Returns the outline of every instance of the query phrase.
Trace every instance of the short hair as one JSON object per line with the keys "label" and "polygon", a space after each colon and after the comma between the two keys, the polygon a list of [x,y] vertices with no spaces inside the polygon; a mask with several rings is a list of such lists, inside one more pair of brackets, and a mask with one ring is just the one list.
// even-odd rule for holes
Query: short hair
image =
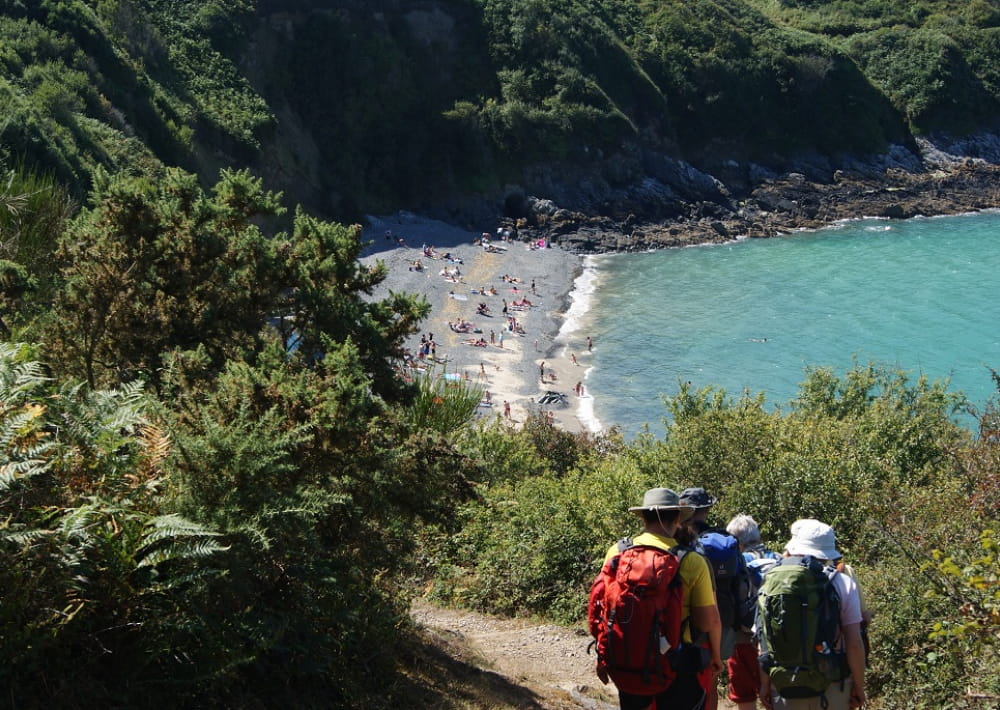
{"label": "short hair", "polygon": [[649,523],[655,523],[657,522],[669,524],[678,520],[680,512],[678,509],[646,509],[641,511],[644,522]]}
{"label": "short hair", "polygon": [[741,514],[734,517],[727,525],[726,530],[735,537],[737,538],[741,546],[745,548],[761,542],[761,537],[759,527],[756,521],[749,515]]}

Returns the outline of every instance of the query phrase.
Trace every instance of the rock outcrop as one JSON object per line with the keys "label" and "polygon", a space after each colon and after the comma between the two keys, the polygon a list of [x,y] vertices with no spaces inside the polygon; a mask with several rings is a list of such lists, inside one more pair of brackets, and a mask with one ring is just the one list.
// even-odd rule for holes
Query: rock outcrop
{"label": "rock outcrop", "polygon": [[840,220],[864,217],[903,219],[920,215],[944,215],[1000,207],[1000,136],[984,135],[958,141],[921,139],[918,154],[898,146],[872,159],[842,158],[835,162],[813,157],[797,162],[790,171],[780,175],[759,165],[742,166],[732,162],[720,166],[719,177],[665,156],[647,157],[639,178],[617,186],[592,174],[580,175],[574,184],[565,170],[561,181],[552,180],[552,169],[537,186],[545,190],[546,197],[533,196],[531,187],[508,187],[497,218],[515,229],[522,240],[544,238],[576,252],[638,251],[700,243],[722,242],[744,237],[767,237],[823,226]]}

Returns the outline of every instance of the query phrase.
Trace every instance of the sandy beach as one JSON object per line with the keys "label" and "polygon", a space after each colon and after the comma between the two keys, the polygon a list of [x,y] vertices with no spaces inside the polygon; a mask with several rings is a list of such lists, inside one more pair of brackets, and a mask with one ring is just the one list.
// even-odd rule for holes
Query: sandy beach
{"label": "sandy beach", "polygon": [[[390,217],[369,217],[369,225],[364,232],[364,242],[372,242],[362,252],[362,262],[380,259],[388,266],[388,276],[374,296],[393,291],[424,295],[432,309],[420,332],[406,343],[419,365],[434,376],[460,377],[484,388],[493,404],[479,407],[481,417],[498,417],[517,426],[532,411],[551,412],[556,425],[569,431],[589,431],[596,427],[585,382],[591,354],[586,333],[570,328],[559,334],[570,315],[587,307],[585,300],[575,304],[571,295],[575,281],[583,272],[583,259],[562,249],[496,238],[497,225],[483,225],[477,229],[464,229],[402,212]],[[432,352],[420,359],[421,339],[433,341]],[[475,242],[485,232],[490,235],[490,250]],[[457,332],[450,324],[467,323],[468,332]],[[549,391],[565,396],[565,404],[560,398],[544,397]],[[478,313],[480,303],[485,303],[489,314]],[[510,417],[505,417],[505,403],[510,404]],[[515,328],[511,330],[508,318],[514,318]],[[468,344],[479,339],[484,345]],[[418,259],[423,269],[414,267]]]}

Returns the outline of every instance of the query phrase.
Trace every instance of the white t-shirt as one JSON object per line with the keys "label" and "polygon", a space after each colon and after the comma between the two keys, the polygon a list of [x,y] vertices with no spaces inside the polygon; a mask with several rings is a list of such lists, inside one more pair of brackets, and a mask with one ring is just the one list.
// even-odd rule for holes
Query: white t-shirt
{"label": "white t-shirt", "polygon": [[[854,579],[840,571],[833,575],[832,583],[840,598],[840,622],[841,628],[851,624],[858,624],[862,621],[861,600],[858,586]],[[839,651],[844,652],[846,644],[842,634],[838,631],[836,645]]]}
{"label": "white t-shirt", "polygon": [[840,597],[840,611],[841,625],[846,626],[852,624],[858,624],[862,622],[861,600],[858,586],[854,579],[843,573],[839,572],[833,576],[833,584]]}

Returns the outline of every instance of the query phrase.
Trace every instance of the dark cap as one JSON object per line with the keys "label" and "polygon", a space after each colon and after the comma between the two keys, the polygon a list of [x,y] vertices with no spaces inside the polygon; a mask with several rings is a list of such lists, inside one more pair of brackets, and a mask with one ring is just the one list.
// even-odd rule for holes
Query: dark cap
{"label": "dark cap", "polygon": [[684,505],[689,505],[697,509],[709,508],[714,505],[717,501],[715,497],[708,494],[703,487],[697,487],[695,488],[687,488],[679,495],[680,503]]}

